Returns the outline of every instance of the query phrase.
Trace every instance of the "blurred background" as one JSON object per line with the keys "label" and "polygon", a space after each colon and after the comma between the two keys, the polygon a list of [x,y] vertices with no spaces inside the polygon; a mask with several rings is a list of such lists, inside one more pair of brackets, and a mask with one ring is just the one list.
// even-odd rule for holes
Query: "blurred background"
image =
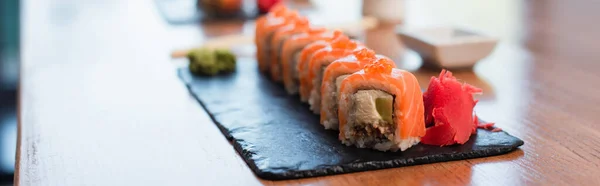
{"label": "blurred background", "polygon": [[[394,22],[403,22],[408,25],[419,26],[430,26],[442,23],[462,23],[462,26],[481,28],[489,34],[496,36],[502,35],[506,38],[520,38],[513,36],[524,32],[519,28],[522,15],[520,8],[524,4],[519,1],[506,1],[484,2],[469,0],[461,3],[441,2],[420,4],[416,1],[406,1],[407,10],[395,9],[396,14],[388,12],[384,15],[382,7],[373,7],[376,11],[389,18]],[[207,28],[199,25],[224,24],[230,24],[235,26],[218,28],[229,28],[229,30],[223,30],[220,34],[252,32],[252,26],[239,23],[253,19],[258,15],[267,11],[268,7],[274,4],[278,0],[154,0],[148,2],[162,19],[157,21],[163,21],[173,29],[193,30],[180,39],[173,39],[169,44],[179,47],[198,42],[198,34],[215,33]],[[20,0],[0,0],[0,7],[0,179],[0,183],[11,182],[14,170],[14,159],[16,143],[16,103],[19,72]],[[362,0],[329,0],[319,1],[297,0],[288,0],[294,3],[292,8],[298,9],[304,13],[309,13],[315,23],[325,24],[329,22],[345,22],[356,20],[361,17]],[[81,12],[87,12],[95,18],[94,9],[75,6],[77,1],[50,1],[52,6],[49,14],[39,14],[43,17],[49,17],[49,22],[68,29],[73,27],[74,18],[89,15]],[[386,43],[376,42],[382,38],[394,38],[394,31],[367,33],[374,42],[366,41],[373,47],[387,55],[406,62],[402,67],[414,70],[420,66],[419,56],[413,52],[407,51],[406,56],[399,52],[403,48],[400,44],[395,42]],[[480,19],[470,14],[480,14],[485,10],[496,16],[489,16],[485,19]],[[326,11],[318,11],[318,7],[333,7],[337,7]],[[462,14],[455,14],[457,10],[470,12]],[[490,63],[487,68],[495,68],[491,65],[500,63]],[[115,23],[110,23],[110,26],[123,26]],[[99,25],[103,22],[94,22],[94,27]],[[471,9],[470,7],[485,7],[481,9]],[[40,12],[49,11],[44,8],[40,8]],[[502,27],[498,26],[497,22],[503,22]],[[404,16],[412,17],[404,21]],[[177,30],[175,35],[183,35]],[[40,2],[39,8],[45,6]],[[503,40],[511,43],[517,41]],[[44,28],[45,22],[39,25]],[[405,6],[393,4],[397,7]],[[481,87],[486,85],[476,84]],[[43,37],[39,39],[48,39]],[[500,58],[495,60],[504,60]]]}
{"label": "blurred background", "polygon": [[12,183],[14,170],[17,130],[16,107],[16,103],[19,72],[19,27],[20,11],[19,0],[2,0],[0,3],[0,185],[8,185]]}
{"label": "blurred background", "polygon": [[[33,55],[25,61],[37,64],[49,61],[71,67],[58,71],[64,76],[42,77],[28,81],[51,82],[73,77],[87,77],[81,79],[73,78],[68,80],[76,85],[92,82],[98,83],[94,90],[101,90],[105,87],[129,88],[132,82],[149,80],[144,77],[131,77],[127,68],[137,67],[141,64],[148,65],[146,70],[155,75],[152,80],[157,82],[138,84],[143,88],[159,86],[173,87],[169,74],[168,53],[174,49],[196,46],[207,38],[235,34],[251,35],[254,31],[252,19],[277,0],[149,0],[53,0],[41,1],[0,0],[0,185],[10,184],[13,178],[17,130],[16,110],[19,75],[20,47]],[[573,1],[469,0],[454,1],[436,0],[389,0],[396,3],[403,2],[404,9],[395,9],[399,14],[384,13],[381,7],[372,9],[381,14],[371,13],[400,22],[402,26],[427,27],[446,25],[471,28],[501,40],[497,48],[474,68],[474,72],[466,72],[456,75],[485,90],[487,98],[481,98],[478,104],[478,116],[503,124],[503,128],[517,136],[539,136],[538,130],[527,130],[525,123],[532,122],[530,116],[543,115],[546,110],[528,106],[528,104],[551,103],[569,99],[569,104],[553,105],[558,110],[564,110],[566,114],[557,116],[564,123],[567,117],[585,121],[595,121],[597,113],[587,106],[590,100],[585,91],[575,94],[573,90],[593,90],[597,80],[594,65],[598,55],[594,48],[596,40],[587,38],[598,32],[600,27],[590,26],[589,19],[597,15],[595,7]],[[364,13],[362,0],[287,0],[293,2],[293,7],[303,13],[310,13],[309,17],[316,23],[344,22],[356,20]],[[400,62],[402,68],[418,71],[423,61],[420,56],[396,40],[396,29],[392,26],[361,33],[370,47]],[[114,108],[113,102],[104,103],[104,95],[65,86],[73,94],[80,93],[83,101],[90,95],[89,105],[97,107],[103,106]],[[134,103],[157,94],[143,95],[133,89],[129,94],[122,96],[120,92],[113,95],[137,99],[127,102]],[[489,178],[482,169],[498,169],[489,165],[479,165],[473,173],[473,178]],[[50,128],[58,131],[72,127],[69,123],[57,126],[49,120]],[[113,71],[115,66],[127,69],[116,71],[115,75],[105,80],[103,72]],[[576,71],[585,73],[571,73],[568,78],[556,80],[555,75],[569,71]],[[522,174],[525,169],[516,166],[508,169],[512,174]],[[538,123],[552,123],[557,121],[550,117],[539,117]],[[420,72],[418,78],[426,80],[436,73]],[[54,152],[50,146],[41,146],[39,152]],[[37,93],[51,96],[61,95],[61,91]],[[50,103],[62,103],[60,98],[67,101],[69,96],[62,96]],[[80,169],[71,169],[58,174],[69,175]],[[100,37],[89,37],[101,30],[100,36],[118,39],[107,39]],[[80,49],[90,45],[96,47],[94,51]],[[252,55],[255,49],[242,48]],[[111,112],[117,116],[124,109]],[[50,106],[39,110],[46,111],[54,108]],[[578,34],[572,34],[571,29],[577,29]],[[55,71],[48,71],[54,75],[60,74]],[[24,44],[20,46],[20,34]],[[131,104],[131,108],[139,108],[135,104]]]}
{"label": "blurred background", "polygon": [[[524,4],[520,1],[505,1],[485,2],[469,0],[459,3],[438,1],[434,3],[420,3],[416,1],[406,1],[406,5],[392,4],[396,7],[410,7],[405,10],[401,9],[393,9],[394,13],[389,13],[390,8],[372,7],[378,15],[388,18],[395,23],[403,23],[414,26],[433,26],[443,23],[462,23],[458,26],[473,27],[483,29],[486,33],[496,36],[506,36],[504,42],[518,42],[519,34],[524,32],[520,27],[523,16],[520,8]],[[252,25],[242,24],[247,20],[253,19],[258,15],[267,11],[268,7],[274,4],[278,0],[154,0],[148,2],[162,19],[168,26],[169,30],[177,33],[178,37],[172,39],[169,44],[179,47],[198,42],[198,35],[216,33],[208,28],[203,26],[214,24],[233,25],[219,28],[229,28],[218,33],[223,34],[243,33],[248,35],[252,30]],[[10,183],[13,178],[16,141],[17,124],[16,109],[19,72],[20,4],[20,0],[0,0],[0,7],[0,183]],[[361,10],[363,5],[361,0],[334,0],[314,1],[304,0],[288,0],[294,3],[292,8],[297,9],[304,13],[310,13],[311,20],[318,24],[325,24],[331,22],[346,22],[356,20],[361,17]],[[44,28],[45,24],[63,27],[68,30],[72,28],[77,17],[96,18],[95,9],[75,6],[77,1],[50,1],[51,6],[40,3],[39,7],[52,7],[48,8],[40,8],[39,14],[31,14],[47,17],[49,21],[35,25]],[[402,67],[407,69],[416,70],[421,64],[418,55],[411,51],[406,51],[406,56],[401,53],[403,46],[396,42],[383,43],[377,42],[383,38],[395,38],[393,28],[383,32],[366,33],[369,39],[376,42],[365,41],[370,45],[385,54],[401,61],[406,61]],[[472,14],[482,14],[482,11],[488,11],[489,16],[484,19],[479,19]],[[519,60],[507,60],[500,57],[492,60],[501,60],[520,65]],[[326,11],[319,11],[317,7],[333,7],[337,7]],[[91,26],[95,28],[104,23],[98,21]],[[488,63],[486,68],[494,68],[495,63]],[[107,24],[118,27],[123,26],[116,23]],[[506,47],[501,46],[499,51],[506,51]],[[474,83],[481,88],[487,86],[480,84]],[[479,9],[473,9],[468,7],[484,7]],[[404,21],[404,15],[411,18]],[[457,9],[464,14],[456,14]],[[38,39],[49,39],[45,36]],[[43,14],[44,10],[51,13]],[[31,9],[37,10],[37,5]],[[52,36],[61,34],[55,32]],[[499,27],[498,21],[503,23]]]}

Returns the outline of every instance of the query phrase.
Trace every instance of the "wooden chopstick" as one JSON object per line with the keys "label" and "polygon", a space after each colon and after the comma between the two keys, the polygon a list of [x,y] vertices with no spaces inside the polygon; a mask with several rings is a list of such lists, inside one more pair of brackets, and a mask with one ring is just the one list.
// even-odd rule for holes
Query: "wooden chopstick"
{"label": "wooden chopstick", "polygon": [[[207,40],[203,43],[201,47],[216,49],[221,48],[230,48],[235,45],[253,44],[254,40],[254,35],[245,35],[237,34],[233,35],[222,36]],[[374,28],[378,26],[379,22],[376,18],[372,17],[363,17],[363,19],[353,22],[346,23],[335,25],[331,25],[325,26],[329,29],[337,29],[342,31],[355,30],[368,30]],[[191,49],[184,49],[180,50],[176,50],[171,53],[171,58],[179,58],[186,57],[188,53]]]}

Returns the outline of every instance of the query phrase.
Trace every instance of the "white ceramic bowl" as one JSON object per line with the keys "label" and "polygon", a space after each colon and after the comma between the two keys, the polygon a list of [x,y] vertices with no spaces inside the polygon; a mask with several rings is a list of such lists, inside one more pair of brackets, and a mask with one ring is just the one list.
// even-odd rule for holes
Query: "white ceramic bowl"
{"label": "white ceramic bowl", "polygon": [[409,48],[417,52],[423,58],[424,66],[432,66],[442,68],[452,69],[469,68],[474,66],[477,62],[486,57],[493,51],[497,43],[497,39],[487,36],[463,29],[448,27],[438,27],[436,28],[414,29],[399,29],[398,34],[401,42]]}

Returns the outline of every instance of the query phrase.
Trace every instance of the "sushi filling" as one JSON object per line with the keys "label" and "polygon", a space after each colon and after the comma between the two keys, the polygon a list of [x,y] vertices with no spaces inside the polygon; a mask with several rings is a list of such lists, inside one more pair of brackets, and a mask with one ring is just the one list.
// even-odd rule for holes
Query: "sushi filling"
{"label": "sushi filling", "polygon": [[274,33],[268,33],[265,38],[266,42],[264,42],[264,44],[263,48],[265,49],[263,53],[264,54],[261,54],[263,58],[266,62],[265,67],[267,69],[260,69],[263,70],[268,71],[268,70],[270,67],[270,63],[269,56],[270,58],[269,54],[271,54],[272,50],[269,43],[272,39],[274,35]]}
{"label": "sushi filling", "polygon": [[276,48],[272,50],[275,52],[275,59],[274,63],[275,63],[272,70],[275,74],[277,77],[281,77],[281,66],[282,62],[281,61],[282,57],[281,54],[282,50],[281,50],[285,41],[289,37],[284,37],[278,42]]}
{"label": "sushi filling", "polygon": [[373,148],[383,151],[396,148],[393,143],[394,135],[396,130],[396,126],[393,121],[393,109],[394,97],[388,93],[378,90],[360,90],[351,96],[351,101],[348,125],[346,132],[347,143],[356,145],[361,148]]}
{"label": "sushi filling", "polygon": [[[298,92],[298,87],[299,81],[298,72],[296,68],[297,65],[300,59],[300,56],[302,48],[299,49],[295,50],[292,54],[292,56],[289,56],[290,60],[288,60],[290,64],[287,64],[289,68],[289,73],[288,77],[290,76],[291,76],[291,83],[287,84],[286,85],[285,87],[289,94],[297,94]],[[287,78],[287,77],[283,77],[286,78]]]}
{"label": "sushi filling", "polygon": [[327,119],[324,123],[326,129],[337,129],[339,128],[338,123],[339,121],[337,115],[338,117],[338,104],[337,100],[340,90],[341,84],[344,79],[350,75],[348,74],[344,75],[341,75],[334,79],[330,86],[333,86],[328,90],[335,90],[328,94],[327,94],[330,101],[322,103],[323,104],[327,104],[327,110],[328,112]]}
{"label": "sushi filling", "polygon": [[[336,90],[333,96],[334,100],[337,100],[337,95],[339,95],[340,90],[342,81],[351,74],[345,74],[347,75],[342,75],[337,77],[335,80],[335,87],[336,85],[335,90]],[[336,101],[336,105],[337,105],[337,101]]]}
{"label": "sushi filling", "polygon": [[289,60],[293,63],[289,66],[292,67],[292,75],[294,80],[298,82],[299,76],[298,72],[296,68],[297,65],[300,60],[302,48],[300,48],[293,53],[292,60]]}
{"label": "sushi filling", "polygon": [[326,68],[326,66],[321,66],[319,73],[317,74],[313,80],[313,90],[311,90],[311,92],[309,100],[310,108],[315,114],[319,114],[320,112],[320,90],[323,77],[322,79],[322,77]]}

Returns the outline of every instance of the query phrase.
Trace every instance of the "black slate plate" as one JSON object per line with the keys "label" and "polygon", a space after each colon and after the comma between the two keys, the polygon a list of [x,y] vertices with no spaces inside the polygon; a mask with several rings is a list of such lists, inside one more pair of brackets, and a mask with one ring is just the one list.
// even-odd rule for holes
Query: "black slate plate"
{"label": "black slate plate", "polygon": [[481,157],[503,154],[515,150],[519,146],[523,145],[523,141],[504,132],[492,132],[480,129],[466,144],[453,146],[441,147],[424,145],[420,144],[402,152],[383,152],[367,149],[361,149],[344,145],[339,142],[335,131],[325,130],[319,123],[319,117],[310,112],[307,105],[299,101],[299,97],[287,95],[282,86],[269,80],[266,76],[260,74],[257,69],[255,59],[238,59],[238,69],[235,73],[210,77],[193,77],[186,68],[178,70],[180,77],[186,84],[190,91],[207,111],[213,120],[228,139],[232,140],[234,147],[258,177],[271,180],[279,180],[320,176],[354,172],[414,165]]}

